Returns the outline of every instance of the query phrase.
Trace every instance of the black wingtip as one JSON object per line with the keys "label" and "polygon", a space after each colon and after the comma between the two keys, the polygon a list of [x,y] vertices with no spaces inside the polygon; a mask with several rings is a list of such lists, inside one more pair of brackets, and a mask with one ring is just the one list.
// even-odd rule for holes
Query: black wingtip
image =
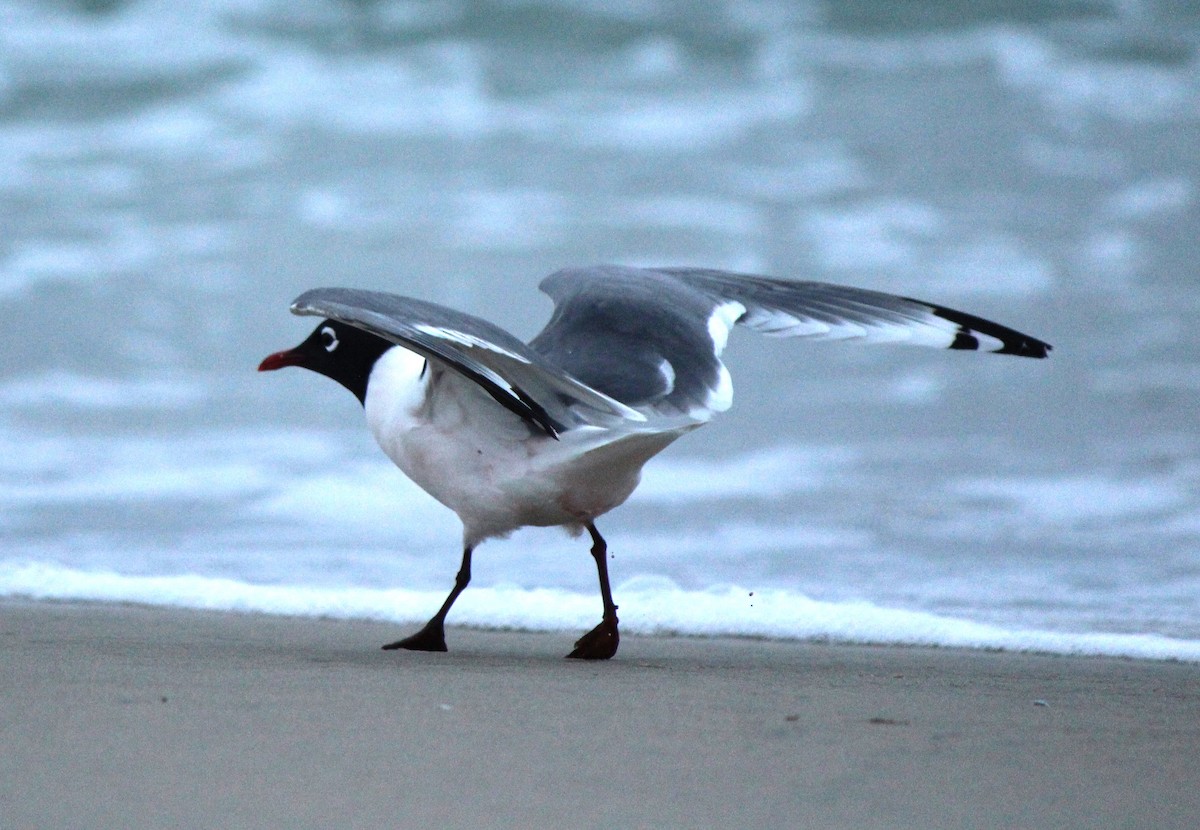
{"label": "black wingtip", "polygon": [[1028,338],[1020,344],[1013,346],[1006,344],[1004,348],[995,351],[995,353],[1004,354],[1041,359],[1048,357],[1049,352],[1053,349],[1052,345],[1033,338]]}
{"label": "black wingtip", "polygon": [[986,319],[952,309],[938,306],[930,306],[935,315],[958,325],[959,330],[949,348],[960,350],[979,350],[981,346],[978,335],[984,335],[998,341],[1002,344],[1000,348],[987,350],[993,353],[1040,359],[1046,358],[1053,347],[1048,343]]}

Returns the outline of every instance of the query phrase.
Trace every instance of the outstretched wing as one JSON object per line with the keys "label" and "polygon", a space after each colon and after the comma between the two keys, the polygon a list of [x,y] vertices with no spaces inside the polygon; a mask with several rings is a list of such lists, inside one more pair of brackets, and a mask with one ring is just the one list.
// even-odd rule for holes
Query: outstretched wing
{"label": "outstretched wing", "polygon": [[539,287],[556,302],[552,319],[529,345],[574,377],[624,403],[661,416],[682,414],[698,422],[730,406],[732,391],[729,374],[719,359],[731,327],[738,323],[767,335],[905,343],[953,349],[976,349],[1030,357],[1045,357],[1051,346],[1039,340],[978,317],[917,300],[866,290],[814,282],[798,282],[705,269],[679,268],[644,269],[615,266],[564,269],[545,278]]}
{"label": "outstretched wing", "polygon": [[294,314],[321,316],[353,326],[412,350],[474,381],[502,405],[554,438],[567,427],[583,422],[596,423],[645,419],[641,414],[561,371],[511,334],[485,320],[437,304],[387,293],[341,288],[320,288],[307,291],[294,301],[290,309]]}
{"label": "outstretched wing", "polygon": [[668,268],[656,269],[698,289],[718,301],[734,301],[746,309],[736,322],[770,336],[833,339],[858,339],[867,342],[895,342],[954,349],[975,350],[1043,359],[1053,347],[1042,341],[986,319],[922,301],[869,290],[817,282],[798,282],[705,269]]}

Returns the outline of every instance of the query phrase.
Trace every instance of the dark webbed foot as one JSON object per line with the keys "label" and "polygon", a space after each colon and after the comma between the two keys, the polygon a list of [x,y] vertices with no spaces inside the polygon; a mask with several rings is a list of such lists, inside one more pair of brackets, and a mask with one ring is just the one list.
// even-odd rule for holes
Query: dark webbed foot
{"label": "dark webbed foot", "polygon": [[421,630],[414,634],[392,643],[381,646],[385,650],[396,650],[400,649],[433,652],[444,652],[448,650],[445,640],[444,627],[441,620],[432,619]]}
{"label": "dark webbed foot", "polygon": [[566,656],[569,658],[596,660],[606,660],[611,658],[616,654],[619,644],[618,622],[615,615],[611,619],[606,618],[597,626],[576,641],[574,650]]}

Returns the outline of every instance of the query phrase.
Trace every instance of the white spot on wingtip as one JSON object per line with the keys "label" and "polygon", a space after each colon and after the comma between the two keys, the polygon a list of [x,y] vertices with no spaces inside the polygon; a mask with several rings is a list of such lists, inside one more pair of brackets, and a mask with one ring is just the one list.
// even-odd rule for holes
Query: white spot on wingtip
{"label": "white spot on wingtip", "polygon": [[970,334],[976,339],[979,345],[978,347],[980,351],[996,352],[1004,349],[1006,344],[999,338],[970,329]]}

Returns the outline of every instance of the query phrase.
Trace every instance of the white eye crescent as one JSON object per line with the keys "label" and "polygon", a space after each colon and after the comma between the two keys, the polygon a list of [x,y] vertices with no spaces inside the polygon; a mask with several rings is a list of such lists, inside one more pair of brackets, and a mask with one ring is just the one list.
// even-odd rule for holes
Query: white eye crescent
{"label": "white eye crescent", "polygon": [[331,327],[327,326],[322,328],[320,333],[323,345],[326,351],[330,353],[334,352],[338,347],[339,341],[334,331]]}

